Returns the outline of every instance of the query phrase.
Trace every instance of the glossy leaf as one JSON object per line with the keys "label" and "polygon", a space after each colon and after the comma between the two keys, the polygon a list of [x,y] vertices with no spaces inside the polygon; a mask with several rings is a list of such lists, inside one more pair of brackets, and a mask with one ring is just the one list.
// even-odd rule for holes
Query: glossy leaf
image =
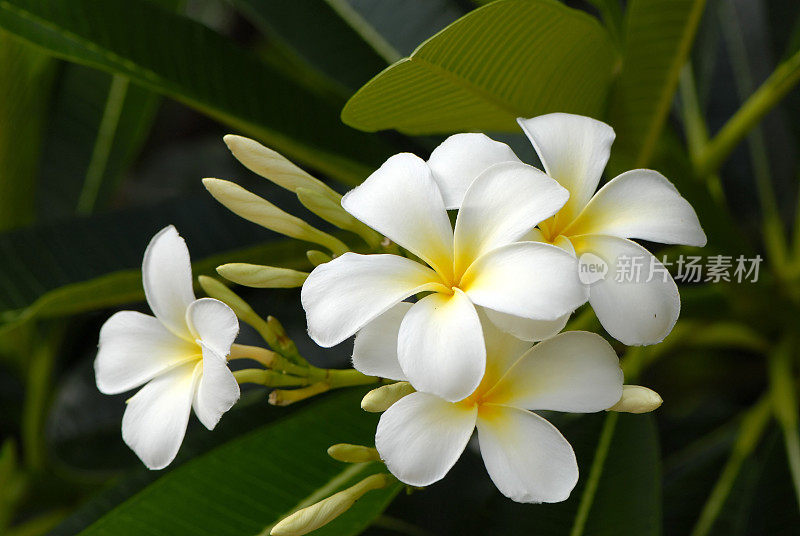
{"label": "glossy leaf", "polygon": [[671,105],[682,68],[687,59],[706,0],[631,0],[628,4],[625,22],[623,60],[623,68],[611,97],[610,122],[618,134],[614,147],[614,156],[630,162],[627,167],[645,167],[651,158]]}
{"label": "glossy leaf", "polygon": [[[292,158],[310,165],[342,181],[353,183],[361,180],[392,151],[377,138],[365,136],[342,126],[336,113],[336,105],[315,94],[220,35],[199,24],[143,0],[109,0],[99,3],[91,0],[57,3],[44,1],[2,0],[0,4],[0,27],[40,46],[59,57],[125,76],[144,87],[176,99],[234,128],[257,138]],[[147,39],[141,39],[142,28],[147,28]]]}
{"label": "glossy leaf", "polygon": [[533,116],[556,111],[595,115],[599,113],[613,75],[616,56],[608,34],[593,17],[552,0],[497,0],[464,16],[421,45],[411,56],[394,64],[365,85],[348,102],[341,115],[345,122],[360,129],[370,131],[392,128],[410,134],[440,133],[475,129],[501,131],[517,131],[516,118]]}
{"label": "glossy leaf", "polygon": [[37,175],[41,141],[56,62],[35,48],[17,40],[6,32],[0,31],[0,231],[31,223],[35,218],[35,198],[37,186]]}
{"label": "glossy leaf", "polygon": [[[359,402],[365,390],[356,389],[324,397],[298,410],[285,410],[288,415],[192,460],[170,472],[113,510],[82,532],[82,536],[155,534],[227,536],[267,534],[272,525],[299,506],[316,502],[384,468],[382,464],[346,464],[332,460],[325,450],[335,442],[369,443],[373,441],[377,418],[360,411]],[[395,484],[386,489],[370,492],[350,510],[314,535],[358,535],[387,505],[402,486]]]}

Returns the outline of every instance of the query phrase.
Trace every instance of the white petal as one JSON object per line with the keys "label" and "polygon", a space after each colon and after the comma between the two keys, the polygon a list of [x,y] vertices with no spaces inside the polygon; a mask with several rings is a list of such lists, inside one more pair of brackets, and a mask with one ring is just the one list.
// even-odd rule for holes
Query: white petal
{"label": "white petal", "polygon": [[498,328],[490,319],[490,314],[503,314],[491,311],[485,308],[479,308],[479,316],[481,321],[486,349],[486,370],[477,391],[484,393],[494,386],[497,382],[520,357],[532,347],[531,343],[520,339]]}
{"label": "white petal", "polygon": [[517,408],[485,405],[481,407],[477,424],[481,452],[487,471],[500,492],[515,501],[523,503],[551,503],[567,500],[578,479],[578,466],[572,447],[556,428],[538,415]]}
{"label": "white petal", "polygon": [[569,193],[555,181],[534,167],[518,162],[508,162],[495,165],[479,176],[467,190],[457,217],[455,236],[456,273],[460,273],[481,255],[497,247],[516,241],[540,222],[556,213],[569,198]]}
{"label": "white petal", "polygon": [[375,441],[376,448],[392,474],[405,483],[416,486],[426,486],[443,478],[461,455],[474,430],[477,411],[475,406],[468,407],[450,403],[432,394],[416,392],[404,397],[383,413],[378,424]]}
{"label": "white petal", "polygon": [[452,295],[436,293],[427,296],[413,305],[404,318],[399,331],[398,354],[400,365],[410,383],[417,390],[435,394],[449,401],[458,401],[470,395],[480,383],[485,368],[486,350],[478,314],[468,297],[457,289]]}
{"label": "white petal", "polygon": [[175,457],[183,440],[190,415],[196,382],[199,377],[199,364],[191,362],[171,370],[153,379],[129,400],[122,420],[122,435],[125,442],[151,470],[165,468]]}
{"label": "white petal", "polygon": [[536,320],[512,315],[489,309],[485,309],[487,315],[490,321],[504,331],[511,334],[515,337],[527,341],[538,341],[546,339],[555,335],[563,330],[571,315],[566,314],[555,320]]}
{"label": "white petal", "polygon": [[[579,254],[590,252],[605,260],[609,267],[607,276],[589,287],[589,301],[603,327],[616,339],[628,345],[642,345],[659,343],[670,333],[680,313],[680,297],[677,286],[660,261],[638,244],[626,239],[600,235],[585,235],[572,239]],[[640,267],[640,275],[635,275],[635,265]],[[650,280],[651,265],[654,274]],[[631,280],[627,280],[628,275],[632,275]]]}
{"label": "white petal", "polygon": [[406,302],[400,302],[367,324],[356,334],[353,351],[353,367],[364,374],[385,378],[404,381],[407,379],[399,364],[397,352],[398,342],[398,336],[402,320],[413,304]]}
{"label": "white petal", "polygon": [[379,315],[412,294],[442,287],[435,272],[419,263],[396,255],[364,255],[347,253],[314,269],[304,283],[301,293],[301,301],[307,316],[310,337],[322,347],[330,347],[343,341]]}
{"label": "white petal", "polygon": [[578,331],[569,331],[548,339],[536,345],[510,368],[506,374],[484,398],[488,403],[505,405],[534,410],[549,410],[586,413],[604,410],[614,405],[622,396],[623,375],[618,358],[612,347],[600,336],[594,333]]}
{"label": "white petal", "polygon": [[461,287],[475,304],[498,311],[526,318],[544,320],[556,320],[569,313],[586,301],[587,291],[578,279],[577,259],[560,248],[547,244],[535,242],[521,242],[500,247],[479,258],[468,270],[461,280]]}
{"label": "white petal", "polygon": [[504,143],[493,140],[484,134],[478,133],[461,133],[450,136],[433,151],[428,161],[429,166],[438,185],[447,209],[455,209],[459,208],[466,191],[474,179],[491,166],[498,163],[511,161],[519,162],[518,158],[509,146]]}
{"label": "white petal", "polygon": [[147,301],[156,317],[171,331],[177,335],[192,340],[192,337],[186,324],[185,316],[187,307],[195,300],[192,284],[192,278],[189,252],[185,242],[174,227],[170,225],[155,235],[145,251],[142,268],[144,289]]}
{"label": "white petal", "polygon": [[423,160],[410,153],[401,153],[391,157],[363,183],[345,195],[341,205],[355,217],[419,257],[447,278],[452,272],[453,233],[441,194],[429,168]]}
{"label": "white petal", "polygon": [[202,298],[192,303],[187,310],[187,322],[194,337],[200,340],[224,358],[229,355],[231,346],[239,333],[239,322],[233,310],[223,302],[212,298]]}
{"label": "white petal", "polygon": [[193,402],[194,411],[198,418],[208,430],[213,430],[223,414],[233,406],[240,397],[240,388],[234,376],[228,368],[226,358],[204,342],[202,346],[203,350],[202,375],[198,382],[197,389]]}
{"label": "white petal", "polygon": [[157,375],[178,364],[199,355],[200,349],[197,345],[177,336],[167,329],[155,317],[132,311],[121,311],[116,313],[105,322],[100,331],[98,354],[94,363],[97,387],[104,394],[115,394],[125,392],[141,385]]}
{"label": "white petal", "polygon": [[552,113],[529,119],[517,119],[520,125],[532,143],[547,173],[556,180],[570,192],[570,199],[557,217],[560,225],[565,225],[572,221],[593,195],[596,189],[610,154],[610,149],[615,137],[613,129],[606,124],[588,117],[563,113]]}
{"label": "white petal", "polygon": [[681,244],[693,246],[704,246],[707,240],[694,209],[679,193],[672,183],[656,171],[641,169],[626,172],[613,179],[598,191],[578,217],[564,232],[569,235],[602,234],[626,238],[634,238],[669,244]]}

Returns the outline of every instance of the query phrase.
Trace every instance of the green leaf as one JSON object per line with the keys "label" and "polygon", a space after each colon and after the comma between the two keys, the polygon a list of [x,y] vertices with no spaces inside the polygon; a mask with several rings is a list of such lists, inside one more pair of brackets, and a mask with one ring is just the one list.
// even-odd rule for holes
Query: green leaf
{"label": "green leaf", "polygon": [[[59,57],[127,77],[144,87],[173,98],[264,142],[291,157],[308,164],[333,177],[348,183],[357,183],[391,152],[391,148],[376,138],[364,135],[342,126],[336,113],[337,106],[286,77],[284,73],[258,60],[256,56],[202,25],[172,13],[144,0],[108,0],[101,3],[91,0],[77,0],[67,3],[55,3],[42,0],[0,0],[0,24],[4,29],[36,44]],[[147,39],[141,40],[141,28],[147,28]]]}
{"label": "green leaf", "polygon": [[158,96],[129,82],[124,76],[114,76],[76,64],[65,64],[59,77],[56,94],[51,105],[50,116],[42,158],[38,204],[39,220],[50,221],[67,218],[77,213],[88,214],[105,204],[118,186],[123,175],[139,152],[151,127],[160,100]]}
{"label": "green leaf", "polygon": [[[231,536],[268,534],[270,526],[297,508],[317,501],[385,468],[382,464],[344,464],[327,457],[326,450],[332,443],[345,442],[372,445],[377,417],[360,411],[359,401],[364,389],[355,389],[323,398],[193,460],[170,472],[148,487],[110,512],[80,534],[87,536],[111,535],[116,536],[150,534]],[[360,534],[385,507],[403,486],[396,484],[386,489],[370,492],[344,515],[313,534],[342,536]]]}
{"label": "green leaf", "polygon": [[233,0],[233,4],[262,32],[284,47],[287,54],[294,57],[309,68],[317,70],[336,83],[340,92],[347,95],[367,81],[376,73],[386,67],[387,61],[356,32],[328,2],[320,0],[274,0],[267,2],[252,0]]}
{"label": "green leaf", "polygon": [[36,180],[43,128],[55,65],[53,60],[33,47],[15,40],[7,33],[0,30],[0,231],[33,222],[35,213]]}
{"label": "green leaf", "polygon": [[39,318],[55,317],[143,300],[140,271],[141,257],[150,238],[161,228],[173,223],[186,239],[195,262],[195,275],[213,274],[216,266],[227,261],[279,264],[291,268],[308,268],[305,255],[306,244],[298,241],[269,241],[274,235],[234,216],[205,195],[144,210],[133,210],[76,220],[68,224],[46,225],[10,232],[0,236],[0,254],[5,260],[0,269],[0,333],[23,321]]}
{"label": "green leaf", "polygon": [[679,79],[681,70],[687,59],[705,4],[705,0],[631,0],[628,4],[625,24],[623,69],[611,97],[610,120],[617,133],[617,140],[614,146],[614,156],[631,162],[633,167],[645,167],[650,160],[669,111]]}
{"label": "green leaf", "polygon": [[464,16],[421,45],[411,56],[394,64],[361,88],[348,102],[342,113],[342,119],[348,124],[367,131],[393,128],[409,134],[424,134],[471,130],[517,131],[516,119],[556,111],[598,116],[613,75],[616,55],[608,35],[595,18],[551,0],[498,0]]}

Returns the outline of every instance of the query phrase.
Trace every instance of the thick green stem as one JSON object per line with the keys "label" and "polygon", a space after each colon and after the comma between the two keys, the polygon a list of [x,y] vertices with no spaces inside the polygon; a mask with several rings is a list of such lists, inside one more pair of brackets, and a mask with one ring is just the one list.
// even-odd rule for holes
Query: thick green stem
{"label": "thick green stem", "polygon": [[776,68],[767,80],[747,100],[706,146],[698,160],[697,167],[698,173],[702,176],[714,173],[718,170],[726,158],[748,133],[800,80],[800,49],[795,54]]}

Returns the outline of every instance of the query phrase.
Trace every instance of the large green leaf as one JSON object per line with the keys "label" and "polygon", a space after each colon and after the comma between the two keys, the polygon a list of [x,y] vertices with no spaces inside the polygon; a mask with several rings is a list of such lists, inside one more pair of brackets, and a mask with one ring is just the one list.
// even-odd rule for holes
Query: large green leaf
{"label": "large green leaf", "polygon": [[51,109],[42,157],[39,193],[37,197],[40,220],[50,221],[67,218],[77,213],[88,214],[104,204],[113,193],[121,178],[139,152],[153,122],[159,100],[158,96],[131,83],[124,76],[114,76],[76,64],[65,64],[59,77]]}
{"label": "large green leaf", "polygon": [[[85,536],[117,536],[149,534],[231,536],[267,534],[272,525],[299,506],[320,500],[384,468],[381,464],[344,464],[333,460],[326,455],[327,446],[339,442],[373,444],[377,416],[362,413],[358,403],[365,390],[356,389],[323,398],[191,461],[172,471],[98,520],[81,534]],[[385,489],[369,493],[349,511],[314,535],[359,535],[388,504],[402,486],[396,484]]]}
{"label": "large green leaf", "polygon": [[[377,138],[364,135],[342,126],[336,113],[337,105],[317,95],[304,86],[287,78],[284,73],[262,62],[254,55],[200,24],[172,13],[144,0],[77,0],[66,3],[41,0],[0,0],[0,27],[40,46],[59,57],[125,76],[142,86],[176,99],[234,128],[256,137],[291,157],[308,164],[338,179],[351,183],[358,182],[392,151]],[[146,39],[141,38],[146,27]]]}
{"label": "large green leaf", "polygon": [[0,268],[0,329],[9,329],[16,323],[34,318],[59,316],[141,300],[143,296],[140,272],[141,256],[150,238],[161,228],[173,223],[186,239],[196,263],[195,274],[212,273],[217,265],[233,259],[243,262],[281,264],[292,267],[307,267],[304,243],[297,241],[268,241],[276,235],[258,228],[231,214],[206,195],[143,210],[131,210],[76,220],[68,224],[46,225],[0,234],[0,254],[5,260]]}
{"label": "large green leaf", "polygon": [[36,178],[40,153],[41,139],[55,66],[55,62],[46,55],[26,44],[17,42],[6,32],[0,31],[0,231],[33,222],[35,213]]}
{"label": "large green leaf", "polygon": [[360,129],[370,131],[392,128],[411,134],[441,133],[476,129],[514,132],[518,128],[515,119],[556,111],[595,115],[599,114],[612,78],[617,58],[609,37],[598,21],[585,13],[567,7],[553,0],[498,0],[464,16],[424,43],[409,57],[394,64],[361,88],[348,102],[341,115],[345,122]]}
{"label": "large green leaf", "polygon": [[705,0],[633,0],[628,3],[625,25],[623,68],[611,99],[610,120],[617,133],[617,140],[614,147],[616,156],[636,167],[646,166],[652,156],[676,91],[681,69],[686,61],[705,5]]}

